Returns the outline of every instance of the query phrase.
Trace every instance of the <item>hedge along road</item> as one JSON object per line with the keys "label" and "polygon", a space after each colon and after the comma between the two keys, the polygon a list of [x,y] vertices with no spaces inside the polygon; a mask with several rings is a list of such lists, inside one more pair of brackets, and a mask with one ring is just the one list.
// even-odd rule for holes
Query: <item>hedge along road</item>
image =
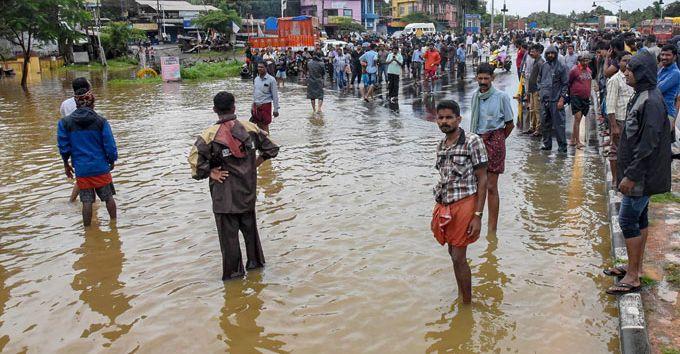
{"label": "hedge along road", "polygon": [[[85,232],[81,226],[80,205],[67,202],[70,191],[54,141],[59,103],[70,95],[71,73],[34,82],[26,95],[13,80],[0,81],[0,222],[0,346],[6,351],[94,351],[109,347],[117,352],[160,352],[185,348],[190,351],[394,352],[615,352],[619,350],[615,301],[603,294],[610,281],[600,271],[610,257],[601,162],[594,149],[566,157],[539,152],[538,142],[514,133],[508,140],[507,172],[501,177],[501,213],[498,236],[484,236],[468,250],[473,276],[473,306],[458,303],[450,259],[428,230],[433,203],[435,146],[442,135],[432,120],[436,101],[447,97],[461,102],[466,125],[475,82],[440,80],[428,96],[406,78],[398,105],[362,102],[356,95],[327,92],[324,116],[312,116],[304,87],[291,83],[281,91],[282,113],[271,126],[272,136],[282,147],[278,158],[260,167],[257,210],[267,267],[241,281],[220,282],[220,254],[206,181],[192,181],[186,158],[197,133],[213,122],[212,96],[221,89],[236,93],[239,117],[248,118],[251,83],[234,79],[195,83],[106,86],[106,76],[92,72],[97,110],[110,120],[121,154],[114,173],[119,211],[118,224],[110,225],[104,208],[99,206],[96,226]],[[516,74],[499,74],[495,86],[514,95]]]}

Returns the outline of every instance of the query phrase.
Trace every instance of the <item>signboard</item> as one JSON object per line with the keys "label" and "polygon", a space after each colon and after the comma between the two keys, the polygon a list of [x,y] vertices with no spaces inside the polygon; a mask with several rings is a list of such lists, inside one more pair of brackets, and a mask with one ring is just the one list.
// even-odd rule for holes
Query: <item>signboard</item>
{"label": "signboard", "polygon": [[528,26],[529,26],[530,30],[531,29],[537,28],[537,22],[533,21],[531,22],[530,22]]}
{"label": "signboard", "polygon": [[132,26],[135,30],[136,29],[147,31],[156,31],[158,30],[158,26],[157,23],[133,23]]}
{"label": "signboard", "polygon": [[466,14],[464,15],[465,31],[467,34],[478,33],[480,32],[481,22],[481,15],[479,14]]}
{"label": "signboard", "polygon": [[161,69],[162,77],[163,81],[177,81],[181,80],[180,66],[179,62],[179,58],[174,56],[170,57],[161,57]]}
{"label": "signboard", "polygon": [[194,18],[184,18],[183,21],[183,28],[186,29],[196,29],[196,27],[193,23]]}
{"label": "signboard", "polygon": [[88,52],[73,52],[73,56],[75,64],[76,63],[89,63],[89,57]]}

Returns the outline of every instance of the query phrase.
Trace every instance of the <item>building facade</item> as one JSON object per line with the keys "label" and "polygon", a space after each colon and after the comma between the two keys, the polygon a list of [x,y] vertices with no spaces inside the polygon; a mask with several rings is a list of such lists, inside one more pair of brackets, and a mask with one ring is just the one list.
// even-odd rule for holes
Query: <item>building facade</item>
{"label": "building facade", "polygon": [[362,21],[362,0],[301,0],[301,15],[305,15],[317,17],[322,25],[332,24],[335,18],[340,17],[347,17],[359,23]]}
{"label": "building facade", "polygon": [[424,13],[436,20],[441,27],[450,28],[456,28],[458,25],[458,9],[453,0],[436,1],[432,0],[391,0],[392,14],[393,19],[397,20],[414,13]]}

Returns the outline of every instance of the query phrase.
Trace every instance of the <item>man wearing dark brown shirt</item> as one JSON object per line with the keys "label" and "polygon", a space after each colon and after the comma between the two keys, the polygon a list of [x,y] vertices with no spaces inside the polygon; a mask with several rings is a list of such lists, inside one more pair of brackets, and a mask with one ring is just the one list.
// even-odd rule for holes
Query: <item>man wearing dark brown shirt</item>
{"label": "man wearing dark brown shirt", "polygon": [[[214,98],[214,111],[218,116],[218,121],[199,136],[191,150],[189,157],[193,178],[198,180],[208,178],[212,201],[219,238],[223,262],[223,280],[245,276],[238,238],[239,229],[244,236],[247,254],[246,270],[263,267],[265,262],[256,224],[255,213],[257,167],[266,160],[277,156],[279,147],[269,139],[268,134],[250,122],[236,119],[235,110],[235,97],[229,92],[219,92]],[[260,153],[256,157],[256,149]]]}

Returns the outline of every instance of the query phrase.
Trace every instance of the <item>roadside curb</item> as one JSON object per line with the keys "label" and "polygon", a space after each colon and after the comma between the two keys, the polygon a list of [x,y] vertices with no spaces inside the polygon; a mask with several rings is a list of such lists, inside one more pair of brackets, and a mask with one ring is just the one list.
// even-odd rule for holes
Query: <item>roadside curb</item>
{"label": "roadside curb", "polygon": [[[643,354],[651,353],[651,348],[648,336],[647,325],[644,316],[644,310],[641,297],[639,293],[633,293],[622,295],[617,297],[619,317],[620,350],[622,354]],[[602,153],[603,149],[599,148],[603,161],[605,169],[605,194],[611,239],[612,246],[611,253],[614,263],[627,262],[627,256],[625,243],[618,220],[618,215],[622,196],[618,192],[614,190],[611,182],[612,174],[607,157]],[[603,140],[600,136],[598,131],[598,147],[602,144]]]}

